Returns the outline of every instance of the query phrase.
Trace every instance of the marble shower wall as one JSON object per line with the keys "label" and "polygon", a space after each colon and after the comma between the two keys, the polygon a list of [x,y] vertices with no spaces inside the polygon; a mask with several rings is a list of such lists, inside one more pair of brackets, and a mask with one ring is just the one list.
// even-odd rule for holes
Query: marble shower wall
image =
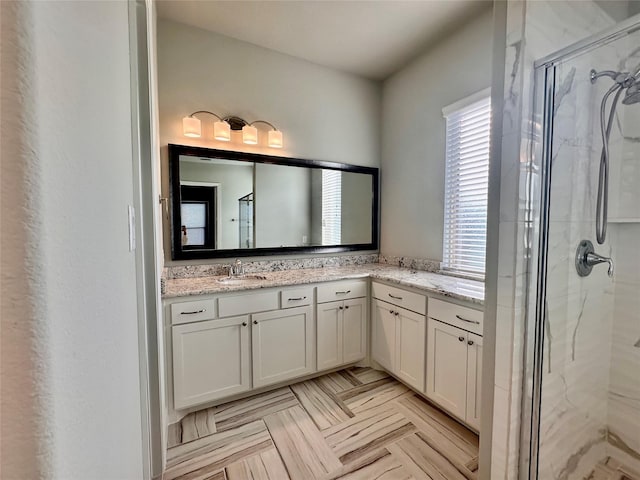
{"label": "marble shower wall", "polygon": [[[539,217],[537,211],[527,211],[527,198],[539,196],[540,140],[541,125],[538,117],[534,117],[534,66],[535,61],[613,25],[614,21],[593,2],[509,0],[507,6],[507,25],[501,180],[500,233],[495,383],[492,458],[492,479],[518,479],[520,439],[520,422],[527,412],[521,409],[524,368],[526,276],[530,251],[529,235],[534,234]],[[588,339],[605,329],[607,319],[598,318],[597,295],[584,294],[601,290],[600,278],[581,283],[569,281],[569,267],[560,266],[554,274],[565,296],[558,292],[558,299],[565,298],[562,302],[551,301],[549,308],[555,311],[551,316],[562,319],[552,327],[556,337],[553,348],[556,352],[548,363],[557,374],[549,389],[557,392],[551,401],[563,398],[565,389],[577,392],[585,374],[580,369],[572,370],[572,357],[586,357]],[[559,258],[571,256],[577,245],[575,239],[590,232],[588,221],[559,223],[554,242],[565,247],[558,250]],[[566,463],[582,446],[573,451],[574,441],[560,445],[566,451],[552,468],[553,474],[539,478],[570,478],[570,470],[577,470]],[[579,411],[584,412],[591,407],[589,403],[606,401],[608,366],[597,368],[599,395],[579,404]],[[576,200],[566,205],[570,216],[583,206],[578,197],[585,198],[589,191],[575,191]],[[582,155],[594,146],[576,144],[566,148],[572,157]],[[586,310],[595,320],[594,331],[579,326]],[[590,434],[604,428],[605,420],[601,415],[588,426]],[[545,432],[549,441],[557,439],[556,429]],[[604,452],[604,435],[597,434],[599,448]],[[562,412],[564,399],[557,403],[555,413]],[[564,221],[559,210],[556,222]],[[588,130],[587,121],[579,127]],[[568,82],[569,69],[563,78]],[[570,291],[572,298],[566,301]]]}
{"label": "marble shower wall", "polygon": [[[614,310],[611,357],[610,380],[608,400],[608,440],[607,453],[640,472],[640,250],[640,103],[628,106],[621,106],[614,131],[617,138],[616,151],[620,153],[612,158],[611,178],[610,219],[620,222],[612,225],[612,235],[613,255],[617,269],[615,277]],[[621,70],[634,71],[640,66],[640,31],[627,37],[627,53],[616,67]]]}
{"label": "marble shower wall", "polygon": [[[640,219],[633,223],[621,223],[614,226],[612,239],[617,270],[615,278],[614,311],[609,389],[608,394],[608,437],[607,454],[640,472],[640,255],[638,251],[640,244]],[[640,151],[635,157],[640,160]]]}

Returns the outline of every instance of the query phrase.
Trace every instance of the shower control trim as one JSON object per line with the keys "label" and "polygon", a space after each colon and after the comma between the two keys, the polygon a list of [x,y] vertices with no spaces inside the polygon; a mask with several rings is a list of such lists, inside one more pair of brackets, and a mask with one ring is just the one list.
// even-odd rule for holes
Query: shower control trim
{"label": "shower control trim", "polygon": [[595,253],[592,242],[588,240],[582,240],[578,246],[576,251],[575,264],[578,275],[583,277],[587,276],[591,273],[593,266],[603,263],[608,263],[608,273],[609,277],[613,277],[614,273],[614,265],[613,260],[609,257],[605,257]]}

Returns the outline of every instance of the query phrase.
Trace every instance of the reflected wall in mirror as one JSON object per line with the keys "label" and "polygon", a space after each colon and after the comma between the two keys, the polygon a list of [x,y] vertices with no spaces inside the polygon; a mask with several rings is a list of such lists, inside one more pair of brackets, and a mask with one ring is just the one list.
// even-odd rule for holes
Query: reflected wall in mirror
{"label": "reflected wall in mirror", "polygon": [[337,163],[323,162],[176,145],[169,145],[172,216],[172,260],[194,259],[273,254],[306,253],[330,253],[359,250],[374,250],[378,248],[378,169]]}

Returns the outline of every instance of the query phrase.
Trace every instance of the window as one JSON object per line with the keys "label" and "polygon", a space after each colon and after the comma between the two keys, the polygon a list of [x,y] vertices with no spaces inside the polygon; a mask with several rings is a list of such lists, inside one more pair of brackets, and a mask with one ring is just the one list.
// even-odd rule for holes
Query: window
{"label": "window", "polygon": [[339,245],[341,242],[341,171],[322,169],[322,245]]}
{"label": "window", "polygon": [[443,113],[446,119],[446,160],[444,230],[443,249],[443,269],[453,272],[467,275],[484,276],[485,264],[488,181],[491,109],[489,91],[485,90],[443,109]]}

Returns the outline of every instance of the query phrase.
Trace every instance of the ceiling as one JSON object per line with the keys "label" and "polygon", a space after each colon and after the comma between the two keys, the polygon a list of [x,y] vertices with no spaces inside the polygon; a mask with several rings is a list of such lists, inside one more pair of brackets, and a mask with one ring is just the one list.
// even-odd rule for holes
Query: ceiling
{"label": "ceiling", "polygon": [[338,1],[324,0],[284,1],[156,0],[158,16],[204,29],[336,69],[378,80],[388,77],[439,39],[490,6],[492,2],[483,0],[416,0]]}

